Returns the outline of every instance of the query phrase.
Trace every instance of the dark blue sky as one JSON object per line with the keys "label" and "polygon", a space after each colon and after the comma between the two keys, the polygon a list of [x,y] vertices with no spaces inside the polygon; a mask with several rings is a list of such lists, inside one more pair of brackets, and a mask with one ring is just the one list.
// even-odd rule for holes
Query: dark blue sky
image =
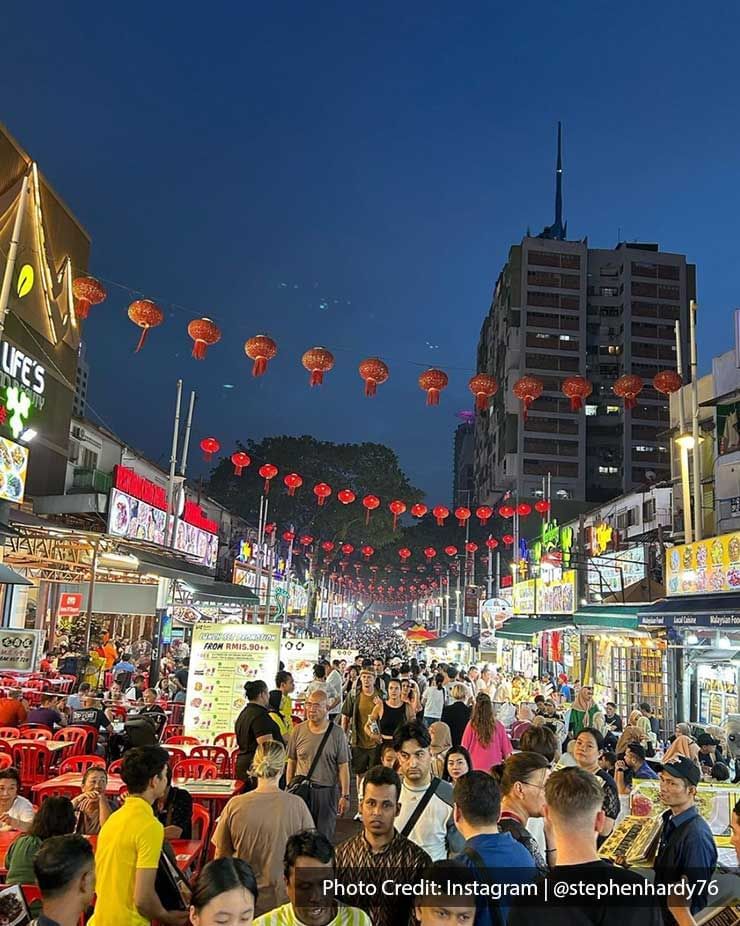
{"label": "dark blue sky", "polygon": [[[346,3],[223,4],[73,5],[36,4],[32,18],[22,4],[3,11],[3,119],[93,236],[92,271],[162,301],[171,314],[140,356],[131,355],[137,334],[124,312],[134,295],[114,287],[88,323],[93,409],[122,436],[155,457],[167,455],[176,377],[199,390],[195,437],[215,434],[229,451],[235,440],[275,433],[310,433],[327,440],[388,442],[416,484],[441,500],[450,496],[454,412],[466,406],[479,329],[510,243],[552,221],[555,124],[564,120],[566,214],[570,235],[606,248],[622,238],[654,241],[698,264],[701,366],[731,344],[737,275],[740,134],[737,53],[740,10],[731,3],[713,4],[711,17],[692,4],[531,2],[516,10],[501,4],[379,3],[366,10]],[[219,320],[225,337],[202,364],[190,359],[186,326],[191,314],[168,306],[176,303]],[[247,336],[265,331],[281,348],[268,376],[254,382],[242,346]],[[315,343],[334,349],[338,365],[321,390],[309,390],[299,355]],[[392,377],[373,402],[364,400],[356,363],[374,353],[388,360]],[[427,409],[415,379],[426,364],[441,365],[452,377],[439,409]]]}

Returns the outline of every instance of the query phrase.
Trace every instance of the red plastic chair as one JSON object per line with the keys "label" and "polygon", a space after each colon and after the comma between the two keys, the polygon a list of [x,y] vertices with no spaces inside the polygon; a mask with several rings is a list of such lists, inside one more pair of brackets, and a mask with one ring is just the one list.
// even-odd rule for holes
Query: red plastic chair
{"label": "red plastic chair", "polygon": [[75,756],[85,754],[85,748],[90,731],[84,727],[74,726],[69,726],[60,730],[53,735],[53,740],[67,742],[70,744],[69,749],[65,751],[68,756]]}
{"label": "red plastic chair", "polygon": [[123,762],[122,758],[112,761],[108,767],[107,771],[109,775],[119,774],[122,767]]}
{"label": "red plastic chair", "polygon": [[237,762],[240,754],[240,750],[238,747],[231,751],[231,758],[230,777],[237,779],[236,770]]}
{"label": "red plastic chair", "polygon": [[39,796],[39,801],[42,803],[47,797],[65,797],[72,800],[80,794],[80,790],[79,786],[71,785],[56,785],[51,787],[47,787],[42,790]]}
{"label": "red plastic chair", "polygon": [[167,738],[165,741],[164,745],[194,745],[198,746],[201,745],[201,741],[197,737],[180,735]]}
{"label": "red plastic chair", "polygon": [[13,759],[12,755],[8,753],[2,752],[0,755],[0,771],[9,768],[13,765]]}
{"label": "red plastic chair", "polygon": [[190,758],[179,761],[173,768],[173,780],[213,780],[218,779],[219,775],[218,767],[215,762],[202,759],[194,759]]}
{"label": "red plastic chair", "polygon": [[12,756],[12,747],[10,741],[0,739],[0,754],[5,753]]}
{"label": "red plastic chair", "polygon": [[176,724],[166,723],[163,734],[163,739],[165,742],[174,737],[183,735],[184,729],[183,724]]}
{"label": "red plastic chair", "polygon": [[170,766],[173,767],[180,762],[186,760],[188,757],[185,751],[174,746],[164,745],[164,747],[170,756]]}
{"label": "red plastic chair", "polygon": [[43,742],[37,742],[13,746],[13,753],[14,764],[18,770],[24,788],[27,792],[35,785],[49,779],[49,771],[53,754]]}
{"label": "red plastic chair", "polygon": [[233,750],[237,745],[236,733],[230,732],[217,734],[214,741],[215,745],[222,746],[229,750]]}
{"label": "red plastic chair", "polygon": [[40,690],[23,688],[22,692],[22,696],[31,707],[35,707],[40,706],[41,702],[42,693]]}
{"label": "red plastic chair", "polygon": [[68,731],[71,729],[79,729],[84,731],[87,736],[80,754],[96,754],[99,735],[98,729],[89,725],[80,724],[80,726],[64,728]]}
{"label": "red plastic chair", "polygon": [[19,728],[19,739],[36,740],[41,741],[50,740],[54,737],[52,731],[47,727],[40,725],[24,725]]}
{"label": "red plastic chair", "polygon": [[59,774],[74,773],[79,773],[84,774],[88,768],[93,767],[100,768],[105,770],[106,766],[106,762],[104,757],[95,755],[76,755],[63,760],[59,767]]}
{"label": "red plastic chair", "polygon": [[15,727],[4,726],[0,728],[0,740],[14,740],[20,738],[19,728]]}
{"label": "red plastic chair", "polygon": [[26,681],[25,688],[38,690],[43,691],[45,687],[45,681],[42,679],[33,679],[33,678]]}
{"label": "red plastic chair", "polygon": [[184,721],[184,714],[185,704],[177,702],[179,703],[172,703],[171,708],[171,722],[178,724],[182,724]]}
{"label": "red plastic chair", "polygon": [[220,778],[229,778],[231,771],[231,757],[229,751],[223,747],[214,745],[202,745],[193,748],[190,752],[190,758],[194,759],[198,758],[208,760],[217,764]]}
{"label": "red plastic chair", "polygon": [[211,818],[207,809],[200,804],[194,803],[192,807],[192,839],[200,842],[200,847],[194,863],[194,875],[198,874],[205,860],[204,857],[209,846],[209,838],[211,831]]}

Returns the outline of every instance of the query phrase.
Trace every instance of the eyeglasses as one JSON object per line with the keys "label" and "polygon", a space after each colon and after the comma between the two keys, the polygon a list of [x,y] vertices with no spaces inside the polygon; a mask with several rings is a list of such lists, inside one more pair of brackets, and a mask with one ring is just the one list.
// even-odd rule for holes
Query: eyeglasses
{"label": "eyeglasses", "polygon": [[530,786],[543,791],[545,790],[545,784],[537,784],[533,782],[523,781],[519,784]]}

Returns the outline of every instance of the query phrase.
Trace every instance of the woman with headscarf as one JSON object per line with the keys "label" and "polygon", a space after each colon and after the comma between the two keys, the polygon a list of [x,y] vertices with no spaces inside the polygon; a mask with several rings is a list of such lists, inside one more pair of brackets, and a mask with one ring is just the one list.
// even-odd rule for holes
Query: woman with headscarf
{"label": "woman with headscarf", "polygon": [[622,755],[630,743],[635,743],[644,744],[644,733],[636,726],[628,723],[621,734],[617,743],[615,751],[618,756]]}
{"label": "woman with headscarf", "polygon": [[570,715],[569,726],[569,735],[575,739],[583,728],[589,728],[594,726],[594,719],[597,714],[602,713],[600,707],[594,702],[592,689],[588,686],[582,686],[574,700]]}
{"label": "woman with headscarf", "polygon": [[677,729],[677,734],[674,740],[664,754],[662,761],[664,764],[670,762],[674,759],[681,756],[688,758],[699,766],[699,748],[693,738],[683,733],[679,733],[679,727],[687,725],[678,724]]}
{"label": "woman with headscarf", "polygon": [[452,747],[452,742],[451,731],[449,725],[440,721],[432,723],[429,727],[429,732],[431,736],[431,742],[430,751],[432,755],[432,776],[442,778],[444,774],[447,754]]}

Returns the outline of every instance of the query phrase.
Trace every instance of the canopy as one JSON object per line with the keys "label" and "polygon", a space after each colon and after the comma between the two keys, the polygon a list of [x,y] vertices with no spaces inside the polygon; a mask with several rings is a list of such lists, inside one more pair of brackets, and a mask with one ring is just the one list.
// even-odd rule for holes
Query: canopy
{"label": "canopy", "polygon": [[438,635],[437,633],[420,626],[416,626],[406,632],[406,638],[410,641],[424,642],[437,639]]}
{"label": "canopy", "polygon": [[244,605],[254,605],[259,604],[259,599],[253,590],[246,586],[222,582],[216,582],[204,583],[189,581],[188,586],[193,589],[192,596],[193,602],[221,604],[230,601]]}
{"label": "canopy", "polygon": [[443,637],[439,637],[429,644],[430,646],[443,648],[447,645],[453,643],[466,643],[476,648],[478,642],[476,638],[469,637],[457,631],[451,631]]}
{"label": "canopy", "polygon": [[645,605],[627,605],[610,604],[606,605],[592,605],[582,606],[573,616],[574,623],[578,629],[586,629],[591,627],[626,630],[636,630],[638,626],[638,614]]}
{"label": "canopy", "polygon": [[673,598],[666,598],[645,607],[639,612],[639,626],[645,629],[651,628],[672,627],[679,629],[731,629],[740,630],[740,593],[723,593],[710,595],[677,596]]}
{"label": "canopy", "polygon": [[546,631],[557,631],[565,629],[573,629],[574,625],[571,616],[567,615],[557,619],[527,618],[511,618],[504,623],[500,631],[496,630],[496,637],[516,642],[525,642],[534,635]]}
{"label": "canopy", "polygon": [[22,585],[31,586],[33,583],[19,573],[0,562],[0,584],[15,585]]}

